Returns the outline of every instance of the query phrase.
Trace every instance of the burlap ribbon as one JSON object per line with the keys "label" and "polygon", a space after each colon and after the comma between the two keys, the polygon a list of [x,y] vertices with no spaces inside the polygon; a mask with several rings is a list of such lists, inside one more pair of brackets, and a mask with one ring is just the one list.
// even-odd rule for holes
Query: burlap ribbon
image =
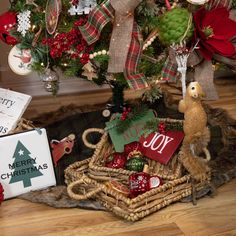
{"label": "burlap ribbon", "polygon": [[146,81],[145,83],[144,75],[137,72],[139,62],[142,49],[142,38],[137,24],[134,20],[134,12],[135,8],[139,5],[142,0],[109,0],[101,5],[99,5],[89,14],[88,21],[84,26],[79,27],[80,30],[84,38],[89,45],[95,42],[99,39],[101,32],[103,28],[109,21],[114,20],[112,35],[110,43],[109,52],[110,58],[108,68],[108,72],[115,73],[124,72],[126,78],[131,88],[138,89],[143,88],[147,86]]}
{"label": "burlap ribbon", "polygon": [[109,51],[110,55],[110,59],[108,68],[108,72],[115,73],[123,72],[125,65],[128,52],[130,44],[134,20],[134,10],[140,2],[139,0],[128,0],[130,1],[124,0],[110,0],[110,2],[115,11],[115,17],[112,34]]}

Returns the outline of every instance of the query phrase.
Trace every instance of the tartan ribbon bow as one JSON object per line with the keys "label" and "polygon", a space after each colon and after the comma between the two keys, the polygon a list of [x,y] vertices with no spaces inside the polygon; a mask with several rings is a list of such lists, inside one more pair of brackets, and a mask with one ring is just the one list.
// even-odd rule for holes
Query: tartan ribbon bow
{"label": "tartan ribbon bow", "polygon": [[144,75],[142,73],[138,73],[138,67],[139,61],[141,57],[142,47],[142,42],[143,42],[141,33],[137,24],[134,20],[134,11],[141,1],[142,0],[109,0],[102,4],[103,5],[98,5],[90,12],[87,23],[84,25],[79,27],[82,35],[89,45],[96,42],[99,38],[102,30],[105,25],[112,20],[114,20],[112,35],[110,44],[109,51],[110,58],[108,68],[108,72],[115,73],[123,72],[128,83],[131,88],[135,89],[139,89],[147,87]]}

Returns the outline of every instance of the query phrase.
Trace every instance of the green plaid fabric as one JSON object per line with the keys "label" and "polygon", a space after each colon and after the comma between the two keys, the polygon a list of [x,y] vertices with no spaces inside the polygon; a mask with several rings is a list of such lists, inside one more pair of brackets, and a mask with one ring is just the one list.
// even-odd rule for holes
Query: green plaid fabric
{"label": "green plaid fabric", "polygon": [[[137,70],[142,50],[142,36],[136,22],[134,22],[132,36],[130,45],[129,50],[126,61],[126,65],[124,69],[124,74],[130,87],[134,89],[139,89],[147,87],[147,82],[146,84],[145,78],[143,74],[139,74]],[[87,23],[83,26],[79,27],[81,33],[83,37],[87,42],[90,45],[96,42],[99,38],[102,30],[105,25],[114,18],[115,12],[109,0],[102,4],[103,5],[98,5],[89,15]]]}
{"label": "green plaid fabric", "polygon": [[168,56],[168,58],[166,60],[162,69],[161,76],[163,81],[176,82],[177,78],[177,65],[170,60]]}

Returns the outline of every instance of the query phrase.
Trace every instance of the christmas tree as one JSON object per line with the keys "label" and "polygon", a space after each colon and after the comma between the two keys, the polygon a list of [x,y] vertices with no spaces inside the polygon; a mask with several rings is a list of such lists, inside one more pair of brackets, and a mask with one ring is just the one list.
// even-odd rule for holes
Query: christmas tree
{"label": "christmas tree", "polygon": [[13,153],[14,162],[11,166],[14,171],[9,183],[10,184],[18,182],[23,181],[24,188],[32,186],[31,182],[31,178],[33,178],[38,177],[43,175],[37,168],[34,164],[36,164],[35,159],[31,158],[30,155],[31,154],[27,148],[19,141],[18,141],[14,154]]}
{"label": "christmas tree", "polygon": [[[194,79],[199,81],[209,93],[209,98],[216,98],[217,95],[213,85],[213,65],[226,65],[235,68],[235,47],[236,23],[232,13],[236,7],[235,0],[191,0],[187,1],[179,0],[169,1],[143,0],[107,0],[103,1],[99,0],[18,0],[11,2],[10,11],[7,16],[11,13],[11,24],[4,23],[6,19],[2,16],[0,23],[1,39],[10,44],[16,44],[22,50],[29,49],[33,59],[31,69],[39,72],[47,82],[54,83],[56,91],[57,85],[53,71],[59,69],[67,76],[76,76],[100,84],[108,83],[113,89],[118,88],[118,92],[125,88],[140,89],[148,86],[153,89],[146,93],[149,101],[159,97],[159,91],[156,85],[159,80],[173,82],[181,78],[184,94],[185,88],[186,73],[192,72]],[[208,77],[203,76],[199,71],[205,71]]]}

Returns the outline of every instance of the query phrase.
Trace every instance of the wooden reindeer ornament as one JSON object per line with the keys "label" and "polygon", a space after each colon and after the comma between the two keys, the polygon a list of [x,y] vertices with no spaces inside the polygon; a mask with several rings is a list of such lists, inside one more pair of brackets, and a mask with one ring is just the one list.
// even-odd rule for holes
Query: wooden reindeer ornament
{"label": "wooden reindeer ornament", "polygon": [[66,154],[70,154],[72,151],[74,145],[75,139],[75,135],[73,134],[71,134],[59,141],[54,139],[55,140],[51,140],[50,145],[52,149],[52,154],[54,165],[57,166],[58,161]]}

